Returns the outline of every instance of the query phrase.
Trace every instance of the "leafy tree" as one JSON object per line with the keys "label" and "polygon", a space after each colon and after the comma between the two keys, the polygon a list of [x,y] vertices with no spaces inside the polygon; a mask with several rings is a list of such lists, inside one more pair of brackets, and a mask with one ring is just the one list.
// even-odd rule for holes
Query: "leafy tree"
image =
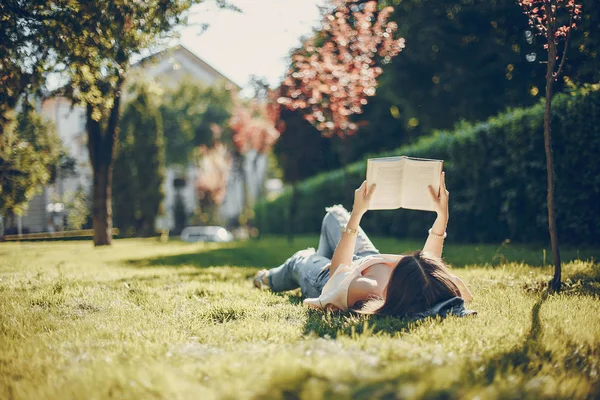
{"label": "leafy tree", "polygon": [[[536,100],[529,92],[532,87],[527,84],[533,77],[542,75],[542,67],[528,63],[524,56],[524,38],[521,24],[525,19],[513,2],[504,0],[443,0],[439,1],[423,0],[406,0],[395,5],[396,12],[390,17],[399,25],[399,34],[405,38],[408,45],[402,55],[402,62],[385,65],[378,96],[388,104],[381,107],[395,117],[397,129],[408,131],[407,139],[438,129],[451,128],[459,119],[480,120],[498,112],[508,105],[521,106],[533,104]],[[380,123],[374,129],[381,128]],[[372,122],[370,115],[365,115]]]}
{"label": "leafy tree", "polygon": [[[247,182],[248,178],[260,180],[264,177],[258,167],[264,159],[279,135],[268,116],[265,102],[257,100],[243,102],[237,98],[237,94],[225,84],[205,86],[198,82],[187,80],[165,95],[161,110],[165,126],[167,160],[168,164],[186,164],[193,162],[199,173],[195,186],[200,200],[201,222],[216,221],[215,217],[217,208],[224,200],[229,179],[241,181],[244,188],[244,202],[249,207],[250,201]],[[245,174],[246,166],[250,166],[253,170]],[[254,162],[247,162],[250,157]]]}
{"label": "leafy tree", "polygon": [[[199,200],[198,206],[200,223],[219,222],[216,211],[224,199],[226,193],[230,166],[231,131],[228,126],[235,93],[224,83],[211,86],[206,86],[198,81],[186,79],[175,88],[167,92],[164,96],[160,110],[164,121],[167,165],[179,164],[185,166],[194,164],[199,172],[197,180],[194,184]],[[176,188],[177,193],[174,208],[176,231],[183,229],[187,216],[180,193],[180,188]]]}
{"label": "leafy tree", "polygon": [[[553,87],[554,83],[562,73],[566,58],[571,30],[575,28],[580,19],[581,7],[575,0],[518,0],[529,20],[530,26],[536,30],[538,34],[545,38],[546,42],[544,46],[548,55],[546,77],[545,108],[544,119],[544,139],[546,159],[547,179],[547,201],[549,229],[555,270],[553,279],[549,282],[551,290],[559,291],[561,287],[561,264],[556,224],[555,209],[553,152],[552,147],[551,123]],[[562,49],[558,48],[563,43]],[[561,54],[559,59],[559,50]]]}
{"label": "leafy tree", "polygon": [[[9,98],[6,108],[14,107],[20,95],[39,79],[43,79],[48,71],[61,72],[68,82],[59,93],[86,109],[86,128],[88,135],[88,147],[93,173],[93,221],[95,245],[109,245],[112,239],[112,207],[111,203],[112,171],[120,114],[121,93],[133,56],[169,37],[174,28],[185,22],[188,9],[203,0],[150,0],[146,1],[128,0],[75,2],[70,0],[41,1],[9,0],[2,8],[2,21],[14,18],[0,33],[3,45],[3,74],[0,78],[7,89],[2,94]],[[221,7],[230,6],[225,0],[216,0]],[[29,57],[20,57],[25,54],[35,57],[31,63]],[[2,107],[2,119],[6,112]]]}
{"label": "leafy tree", "polygon": [[[355,135],[345,138],[344,143],[334,140],[327,157],[336,158],[345,145],[348,161],[360,159],[366,154],[387,150],[412,141],[437,129],[450,129],[462,119],[474,121],[483,120],[509,107],[528,106],[538,102],[544,91],[540,83],[547,66],[540,62],[541,47],[538,40],[529,45],[526,35],[526,18],[515,0],[388,0],[395,10],[389,18],[398,25],[398,35],[406,39],[407,46],[402,52],[400,62],[393,62],[382,66],[383,71],[378,80],[377,92],[363,108],[363,113],[351,118],[355,122],[361,122]],[[581,0],[585,13],[572,36],[568,62],[564,68],[564,79],[570,85],[600,82],[600,2],[593,0]],[[565,83],[561,80],[555,82],[554,91],[565,90]],[[538,53],[535,62],[530,62],[533,53]]]}
{"label": "leafy tree", "polygon": [[293,52],[291,59],[292,64],[280,88],[281,97],[276,101],[292,110],[302,110],[302,115],[318,129],[326,137],[336,137],[341,139],[342,148],[339,153],[344,170],[349,161],[350,145],[345,139],[355,133],[359,125],[351,117],[362,113],[363,108],[368,102],[367,98],[376,94],[377,79],[383,71],[381,65],[390,62],[404,47],[404,38],[394,38],[398,25],[389,19],[393,10],[392,6],[379,7],[377,1],[351,0],[332,0],[331,10],[324,13],[320,31],[314,36],[305,40],[301,48]]}
{"label": "leafy tree", "polygon": [[45,80],[45,74],[55,60],[43,40],[52,30],[49,25],[58,18],[60,9],[49,7],[46,0],[7,0],[0,3],[0,53],[0,137],[12,122],[12,114],[22,98],[24,93],[33,93],[39,91]]}
{"label": "leafy tree", "polygon": [[154,223],[161,210],[161,204],[164,198],[163,187],[163,182],[165,178],[164,161],[164,142],[161,116],[155,100],[158,97],[148,85],[140,84],[134,86],[135,98],[126,105],[120,124],[119,137],[119,147],[114,167],[113,196],[115,208],[115,223],[127,234],[134,234],[138,236],[151,236],[154,232]]}
{"label": "leafy tree", "polygon": [[93,211],[94,245],[110,245],[112,238],[112,218],[111,191],[113,174],[112,169],[116,148],[115,143],[118,133],[121,93],[133,55],[154,44],[166,35],[181,22],[181,16],[191,5],[191,1],[175,0],[154,0],[141,2],[125,0],[107,2],[98,0],[82,3],[77,7],[65,7],[71,29],[54,45],[60,58],[67,67],[70,82],[63,94],[71,98],[74,103],[81,104],[86,108],[86,125],[88,136],[88,147],[94,176],[93,183]]}
{"label": "leafy tree", "polygon": [[206,86],[198,81],[186,79],[175,88],[165,92],[160,109],[164,125],[166,148],[166,165],[177,164],[186,165],[193,160],[194,149],[200,145],[211,146],[215,140],[221,140],[221,137],[214,137],[214,125],[221,127],[219,134],[223,136],[223,141],[232,134],[224,128],[230,117],[234,94],[224,83],[212,86]]}
{"label": "leafy tree", "polygon": [[[388,119],[394,132],[405,131],[402,140],[407,141],[436,129],[450,129],[461,119],[473,121],[483,120],[509,107],[521,107],[535,104],[544,93],[539,79],[546,74],[546,65],[539,62],[540,54],[537,43],[529,44],[525,27],[527,19],[516,2],[512,0],[393,0],[395,11],[390,18],[398,24],[398,33],[406,39],[407,48],[403,50],[402,62],[385,65],[376,97],[379,107],[366,108],[364,118],[370,124],[359,128],[359,135],[381,132],[385,127],[380,118],[383,111],[396,118]],[[593,0],[582,0],[587,14],[580,24],[580,32],[572,37],[572,50],[564,75],[577,84],[598,82],[600,78],[600,58],[594,56],[599,50],[600,26],[597,22],[600,17],[600,3]],[[563,90],[563,81],[557,81],[555,90]]]}
{"label": "leafy tree", "polygon": [[382,68],[377,64],[388,62],[399,53],[404,46],[404,39],[394,39],[394,34],[397,29],[397,23],[387,21],[393,9],[389,6],[379,9],[376,1],[343,0],[334,0],[332,10],[324,15],[321,29],[317,35],[304,41],[302,48],[295,52],[291,57],[292,65],[282,85],[281,91],[282,97],[277,101],[293,109],[306,110],[305,117],[312,123],[326,136],[330,137],[336,135],[340,137],[351,136],[356,130],[358,125],[349,119],[352,115],[361,113],[368,97],[375,95],[378,76],[382,73]]}
{"label": "leafy tree", "polygon": [[83,188],[79,187],[74,192],[67,194],[63,200],[63,202],[67,211],[67,220],[66,220],[68,228],[78,230],[87,225],[91,218],[91,211],[89,193]]}
{"label": "leafy tree", "polygon": [[21,214],[29,200],[49,181],[53,167],[58,163],[60,151],[60,141],[53,125],[46,121],[26,103],[21,112],[17,115],[16,119],[12,119],[9,114],[6,115],[8,123],[4,124],[4,130],[0,138],[0,215],[8,213]]}

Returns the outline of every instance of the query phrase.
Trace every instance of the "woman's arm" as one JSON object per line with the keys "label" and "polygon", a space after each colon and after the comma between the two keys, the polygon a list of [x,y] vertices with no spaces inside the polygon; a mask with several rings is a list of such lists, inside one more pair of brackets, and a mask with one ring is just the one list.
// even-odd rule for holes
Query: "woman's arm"
{"label": "woman's arm", "polygon": [[354,252],[358,230],[362,217],[369,207],[370,201],[375,189],[374,183],[367,193],[367,185],[365,180],[362,185],[355,191],[354,203],[351,215],[346,227],[342,227],[342,235],[333,255],[330,266],[330,276],[332,276],[340,264],[349,265],[351,264]]}
{"label": "woman's arm", "polygon": [[435,210],[437,214],[437,217],[431,229],[430,229],[428,237],[424,246],[423,251],[428,252],[434,256],[441,257],[444,241],[446,234],[446,228],[449,214],[448,210],[449,194],[446,188],[445,181],[445,172],[442,172],[439,195],[434,190],[430,185],[429,190],[434,202]]}

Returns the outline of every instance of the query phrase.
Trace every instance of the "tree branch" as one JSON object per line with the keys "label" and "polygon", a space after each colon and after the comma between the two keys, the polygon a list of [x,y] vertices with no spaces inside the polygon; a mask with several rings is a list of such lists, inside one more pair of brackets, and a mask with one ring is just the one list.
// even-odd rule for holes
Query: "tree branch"
{"label": "tree branch", "polygon": [[555,80],[557,80],[560,75],[561,74],[566,60],[566,56],[569,43],[570,39],[573,21],[573,17],[572,14],[570,19],[569,26],[569,30],[567,33],[565,40],[564,47],[560,63],[557,71],[554,75]]}

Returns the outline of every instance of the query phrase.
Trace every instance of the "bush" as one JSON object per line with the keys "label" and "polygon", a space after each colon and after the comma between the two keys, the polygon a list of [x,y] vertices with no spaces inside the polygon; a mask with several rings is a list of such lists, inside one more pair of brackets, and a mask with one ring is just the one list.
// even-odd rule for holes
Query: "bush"
{"label": "bush", "polygon": [[[409,146],[375,156],[404,155],[418,157],[444,159],[447,173],[447,185],[451,193],[451,207],[448,233],[454,240],[468,242],[497,242],[507,239],[523,242],[546,242],[548,238],[546,196],[547,187],[543,133],[543,104],[529,108],[512,110],[482,123],[472,124],[463,123],[453,131],[438,132]],[[600,91],[583,91],[577,94],[556,96],[553,103],[552,131],[556,186],[556,208],[559,239],[563,243],[600,244],[600,215],[596,212],[600,195]],[[288,213],[292,190],[273,200],[257,204],[256,211],[259,228],[264,233],[286,234],[288,225],[292,224],[296,233],[318,233],[325,206],[338,203],[351,207],[353,193],[344,193],[344,171],[338,170],[308,179],[298,185],[297,211],[293,217]],[[434,218],[434,214],[405,210],[368,212],[361,224],[369,234],[402,237],[424,237]],[[366,161],[351,164],[346,175],[350,186],[357,187],[365,179]]]}

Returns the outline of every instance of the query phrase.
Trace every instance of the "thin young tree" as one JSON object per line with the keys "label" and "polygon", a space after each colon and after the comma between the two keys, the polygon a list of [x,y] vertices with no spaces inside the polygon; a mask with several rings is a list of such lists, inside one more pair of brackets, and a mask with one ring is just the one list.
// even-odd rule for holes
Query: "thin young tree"
{"label": "thin young tree", "polygon": [[559,291],[561,287],[561,263],[556,224],[555,207],[553,163],[551,128],[551,120],[553,88],[554,83],[562,74],[566,59],[571,31],[576,28],[581,15],[581,5],[574,0],[518,0],[519,5],[523,8],[524,12],[528,17],[530,26],[536,30],[537,34],[545,39],[544,47],[547,51],[548,55],[546,78],[545,109],[544,120],[544,137],[547,174],[547,202],[549,230],[555,271],[549,286],[552,291]]}

